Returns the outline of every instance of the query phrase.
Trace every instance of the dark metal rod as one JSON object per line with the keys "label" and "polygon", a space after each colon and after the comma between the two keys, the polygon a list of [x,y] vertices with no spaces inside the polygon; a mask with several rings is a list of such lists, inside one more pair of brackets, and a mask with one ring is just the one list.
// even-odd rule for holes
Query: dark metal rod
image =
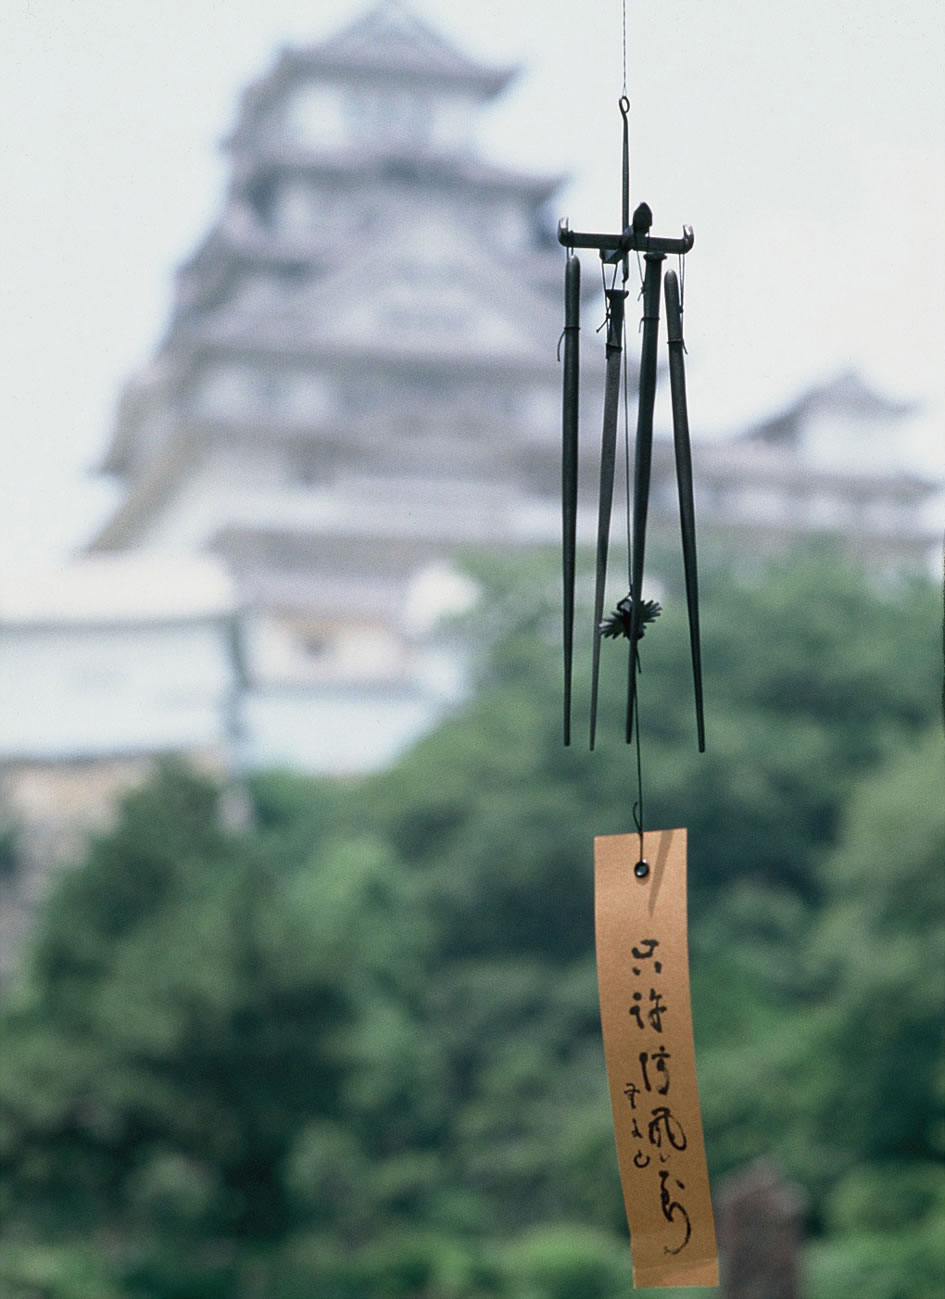
{"label": "dark metal rod", "polygon": [[664,283],[669,353],[669,364],[677,481],[694,687],[698,743],[699,752],[705,752],[705,739],[698,592],[695,519],[690,435],[687,406],[682,318],[678,278],[674,271],[667,271]]}
{"label": "dark metal rod", "polygon": [[565,270],[565,302],[562,431],[562,561],[563,569],[564,745],[571,744],[571,716],[576,537],[578,481],[580,277],[580,263],[577,257],[569,256]]}
{"label": "dark metal rod", "polygon": [[615,261],[629,251],[673,253],[687,254],[694,245],[694,233],[690,226],[683,226],[683,236],[679,238],[656,236],[634,230],[631,224],[620,234],[610,234],[572,231],[566,219],[560,219],[558,227],[558,242],[569,249],[579,248],[596,249],[613,253]]}
{"label": "dark metal rod", "polygon": [[643,329],[635,451],[632,538],[631,605],[629,628],[629,672],[626,725],[626,739],[631,741],[637,681],[637,641],[641,626],[641,608],[646,530],[652,458],[653,424],[657,374],[659,317],[663,254],[651,251],[645,255],[646,267],[643,288]]}
{"label": "dark metal rod", "polygon": [[626,290],[611,289],[606,291],[608,307],[607,316],[606,368],[601,451],[599,507],[597,545],[590,721],[590,750],[595,746],[601,641],[600,626],[603,616],[608,550],[612,508],[621,377],[622,343]]}
{"label": "dark metal rod", "polygon": [[[628,96],[624,95],[618,100],[622,119],[622,202],[621,215],[622,227],[625,231],[631,224],[630,215],[630,168],[629,145],[629,116],[630,104]],[[626,285],[629,276],[629,252],[623,251],[623,281]]]}

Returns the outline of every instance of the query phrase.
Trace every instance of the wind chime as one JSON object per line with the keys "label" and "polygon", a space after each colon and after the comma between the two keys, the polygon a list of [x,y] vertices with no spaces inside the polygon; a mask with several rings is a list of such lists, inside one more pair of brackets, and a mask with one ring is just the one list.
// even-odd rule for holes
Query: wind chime
{"label": "wind chime", "polygon": [[[641,639],[661,611],[658,602],[642,599],[651,471],[661,289],[666,308],[671,400],[698,747],[705,750],[693,486],[684,361],[682,282],[684,259],[695,243],[692,228],[684,225],[680,238],[652,234],[652,209],[642,201],[630,215],[629,101],[626,72],[626,4],[623,0],[623,90],[618,102],[622,123],[622,200],[620,229],[614,233],[573,232],[565,218],[559,223],[558,240],[566,249],[563,344],[562,499],[563,536],[564,744],[571,743],[578,484],[581,267],[575,249],[598,250],[604,279],[606,337],[595,578],[589,742],[595,748],[602,642],[625,637],[629,643],[625,738],[636,741],[638,798],[632,809],[636,832],[595,838],[595,923],[601,1018],[621,1181],[630,1230],[635,1286],[718,1285],[717,1251],[697,1086],[689,993],[685,829],[646,831],[643,822],[643,788],[638,696]],[[627,428],[626,306],[631,252],[641,264],[642,329],[631,510],[630,449],[627,445],[628,562],[629,590],[606,619],[604,611],[621,399]],[[670,254],[679,257],[679,274],[663,265]]]}

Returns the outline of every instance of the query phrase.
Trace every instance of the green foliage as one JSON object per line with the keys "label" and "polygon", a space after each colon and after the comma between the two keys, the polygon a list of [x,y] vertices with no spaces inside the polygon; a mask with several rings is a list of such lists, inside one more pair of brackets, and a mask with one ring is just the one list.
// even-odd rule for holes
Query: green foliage
{"label": "green foliage", "polygon": [[505,1265],[515,1284],[512,1292],[524,1299],[606,1299],[627,1291],[632,1283],[628,1255],[611,1237],[566,1223],[543,1226],[525,1234],[505,1250]]}
{"label": "green foliage", "polygon": [[19,828],[15,822],[5,818],[0,818],[0,887],[15,877],[19,868]]}
{"label": "green foliage", "polygon": [[[410,947],[419,952],[424,928],[399,914],[409,890],[384,848],[365,841],[335,844],[322,864],[274,859],[258,839],[227,838],[217,827],[213,790],[179,769],[170,769],[156,785],[131,799],[115,834],[95,846],[86,867],[67,876],[36,945],[31,990],[9,1014],[0,1077],[0,1169],[16,1168],[17,1202],[25,1195],[50,1223],[97,1222],[111,1215],[183,1231],[281,1233],[287,1210],[281,1168],[293,1141],[312,1113],[338,1114],[351,1075],[387,1096],[395,1086],[388,1062],[410,968]],[[122,882],[120,928],[103,901],[128,843],[133,872]],[[394,944],[391,926],[411,934],[410,942]],[[365,950],[347,978],[346,969],[362,942]],[[415,1074],[421,1065],[412,1057],[403,1070]],[[384,1006],[392,1007],[394,1024],[384,1023]],[[384,1051],[372,1039],[384,1032]]]}
{"label": "green foliage", "polygon": [[5,1299],[76,1299],[122,1299],[123,1291],[116,1281],[109,1261],[100,1250],[79,1244],[55,1245],[38,1243],[20,1244],[0,1245],[0,1295]]}
{"label": "green foliage", "polygon": [[[606,643],[597,754],[584,752],[582,698],[576,699],[574,747],[561,746],[557,579],[538,561],[524,568],[479,567],[490,594],[470,627],[480,638],[479,686],[467,705],[386,772],[354,785],[270,772],[251,781],[255,826],[240,833],[224,830],[214,785],[175,765],[126,803],[119,822],[62,881],[44,913],[28,969],[0,1021],[0,1294],[202,1299],[263,1295],[274,1299],[604,1299],[628,1291],[629,1265],[598,1027],[593,951],[591,836],[631,828],[635,757],[622,741],[626,654]],[[940,675],[936,595],[927,585],[877,593],[857,574],[816,555],[739,581],[722,572],[703,575],[708,754],[696,753],[684,610],[671,584],[644,642],[641,693],[647,825],[689,825],[691,946],[698,1057],[710,1160],[717,1177],[763,1154],[775,1155],[811,1197],[811,1299],[921,1299],[933,1293],[945,1134],[940,1024],[945,913],[942,880],[941,738],[934,720]]]}
{"label": "green foliage", "polygon": [[824,997],[806,1026],[810,1055],[839,1056],[845,1066],[831,1074],[821,1068],[813,1072],[818,1117],[811,1133],[821,1151],[842,1169],[866,1158],[883,1164],[906,1156],[919,1161],[943,1157],[941,1081],[945,1076],[942,1030],[942,972],[945,949],[945,882],[941,865],[945,840],[945,802],[942,798],[942,740],[937,727],[922,734],[861,783],[850,800],[843,839],[823,865],[824,887],[828,902],[812,935],[810,963],[823,981]]}
{"label": "green foliage", "polygon": [[940,1211],[935,1219],[894,1234],[864,1231],[816,1242],[810,1252],[810,1299],[940,1299],[945,1268],[945,1252],[941,1230],[942,1216]]}
{"label": "green foliage", "polygon": [[[928,585],[881,597],[870,592],[862,575],[814,555],[808,564],[770,570],[748,587],[723,574],[707,574],[703,627],[708,753],[696,753],[688,640],[683,602],[667,596],[665,613],[642,641],[641,714],[646,761],[645,814],[648,825],[689,825],[693,910],[709,907],[741,877],[817,902],[820,859],[836,838],[842,810],[857,777],[933,718],[940,674],[935,596]],[[587,699],[575,698],[575,745],[565,750],[560,741],[560,668],[552,640],[557,637],[557,578],[530,570],[525,591],[500,569],[494,606],[475,625],[499,639],[484,658],[481,689],[463,714],[423,741],[392,770],[369,784],[366,795],[374,817],[405,859],[431,871],[447,940],[456,951],[556,950],[567,959],[584,949],[590,908],[589,844],[593,834],[627,830],[635,797],[634,753],[623,744],[627,656],[620,642],[604,644],[597,755],[586,753],[582,738]]]}

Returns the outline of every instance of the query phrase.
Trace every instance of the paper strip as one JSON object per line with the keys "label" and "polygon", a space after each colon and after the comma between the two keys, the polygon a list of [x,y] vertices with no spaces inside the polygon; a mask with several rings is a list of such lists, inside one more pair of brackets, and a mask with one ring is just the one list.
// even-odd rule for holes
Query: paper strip
{"label": "paper strip", "polygon": [[595,903],[598,980],[604,1045],[622,1187],[631,1237],[635,1287],[718,1286],[717,1250],[696,1077],[689,988],[686,883],[686,829],[647,832],[642,853],[650,869],[640,878],[634,869],[641,856],[639,834],[596,837],[595,842]]}

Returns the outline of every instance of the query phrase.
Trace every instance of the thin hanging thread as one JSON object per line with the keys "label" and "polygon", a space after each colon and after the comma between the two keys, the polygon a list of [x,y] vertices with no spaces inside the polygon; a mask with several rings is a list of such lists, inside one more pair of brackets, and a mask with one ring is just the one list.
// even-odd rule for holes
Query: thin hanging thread
{"label": "thin hanging thread", "polygon": [[[627,54],[628,45],[627,32],[627,0],[622,1],[622,92],[618,102],[622,119],[623,155],[622,230],[629,224],[630,218],[630,120],[631,104],[628,93]],[[625,285],[629,277],[629,258],[625,252],[622,259],[623,281]]]}
{"label": "thin hanging thread", "polygon": [[628,100],[627,75],[627,0],[623,0],[622,7],[622,96]]}
{"label": "thin hanging thread", "polygon": [[[639,667],[639,655],[634,653],[631,645],[632,680],[629,686],[635,697],[635,749],[637,788],[637,799],[632,808],[632,815],[639,839],[641,861],[644,855],[644,805],[640,727],[639,692],[637,688],[637,678]],[[628,369],[626,343],[624,338],[623,376],[625,461],[626,481],[626,512],[628,583],[632,580],[631,463],[630,456],[628,383]],[[629,122],[630,106],[627,77],[627,57],[628,45],[627,22],[627,0],[622,0],[622,99],[627,105],[626,118]],[[641,285],[640,291],[641,297],[643,290],[643,271],[638,249],[636,257]]]}
{"label": "thin hanging thread", "polygon": [[[632,484],[629,427],[628,370],[626,339],[626,320],[624,320],[623,357],[624,454],[625,464],[626,531],[627,551],[628,589],[632,597]],[[644,805],[640,727],[639,693],[637,678],[642,667],[638,653],[631,655],[631,670],[633,674],[629,684],[634,696],[635,730],[634,734],[637,789],[637,798],[632,807],[632,816],[640,841],[640,857],[642,861],[644,848]]]}
{"label": "thin hanging thread", "polygon": [[644,809],[641,752],[639,695],[636,691],[636,679],[632,686],[636,693],[635,706],[635,741],[637,785],[637,800],[632,807],[632,815],[639,838],[639,845],[640,859],[644,860]]}
{"label": "thin hanging thread", "polygon": [[[624,319],[623,381],[624,430],[626,501],[626,528],[627,552],[628,590],[632,575],[632,528],[631,505],[631,463],[630,456],[628,378],[628,358],[626,342],[626,319]],[[622,80],[621,113],[627,123],[629,118],[630,105],[627,83],[627,0],[622,0]],[[629,156],[624,161],[629,171]],[[642,294],[642,269],[640,273]],[[639,253],[637,253],[638,269],[639,269]],[[625,103],[627,107],[625,114],[623,107]]]}
{"label": "thin hanging thread", "polygon": [[625,468],[626,526],[628,588],[632,578],[632,554],[631,467],[629,425],[628,374],[628,361],[626,341],[626,318],[624,324],[623,381],[624,433]]}
{"label": "thin hanging thread", "polygon": [[[628,369],[626,339],[624,339],[623,375],[624,424],[625,476],[628,589],[632,592],[632,512],[631,507],[632,483],[629,428]],[[640,842],[640,860],[644,854],[644,806],[640,733],[639,694],[637,681],[639,658],[638,654],[631,657],[633,675],[629,687],[635,694],[635,743],[637,790],[637,801],[633,804],[632,815]]]}

